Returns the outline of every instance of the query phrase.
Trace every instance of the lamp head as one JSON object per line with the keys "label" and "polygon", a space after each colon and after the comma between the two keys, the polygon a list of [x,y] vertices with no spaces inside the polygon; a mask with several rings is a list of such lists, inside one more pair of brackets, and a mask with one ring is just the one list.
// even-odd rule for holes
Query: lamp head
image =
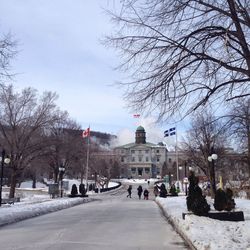
{"label": "lamp head", "polygon": [[218,159],[218,155],[216,154],[212,154],[211,156],[213,160],[217,160]]}
{"label": "lamp head", "polygon": [[[6,157],[5,159],[4,157],[4,162],[5,164],[9,164],[11,160],[9,159],[11,158]],[[2,161],[2,157],[0,157],[0,163]]]}

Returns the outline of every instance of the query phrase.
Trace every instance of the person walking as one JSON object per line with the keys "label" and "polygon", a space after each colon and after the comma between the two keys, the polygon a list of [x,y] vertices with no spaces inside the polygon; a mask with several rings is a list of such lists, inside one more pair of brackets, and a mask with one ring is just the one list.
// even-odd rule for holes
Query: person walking
{"label": "person walking", "polygon": [[141,185],[137,188],[139,199],[141,199],[141,197],[143,190]]}
{"label": "person walking", "polygon": [[127,190],[128,192],[127,199],[128,197],[133,198],[131,197],[132,191],[132,185],[129,185],[128,189]]}
{"label": "person walking", "polygon": [[148,200],[149,192],[146,188],[143,193],[144,195],[144,199],[147,200]]}
{"label": "person walking", "polygon": [[155,197],[157,197],[159,193],[159,190],[157,185],[155,185],[154,188],[154,193]]}

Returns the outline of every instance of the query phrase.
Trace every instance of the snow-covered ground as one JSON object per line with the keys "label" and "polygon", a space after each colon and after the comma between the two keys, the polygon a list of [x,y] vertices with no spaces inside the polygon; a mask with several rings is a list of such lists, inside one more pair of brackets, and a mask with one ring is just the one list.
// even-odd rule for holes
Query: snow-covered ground
{"label": "snow-covered ground", "polygon": [[[184,212],[188,212],[186,206],[186,196],[180,196],[178,197],[156,198],[157,203],[162,207],[166,215],[169,219],[174,225],[182,236],[186,239],[193,244],[193,246],[199,250],[230,250],[228,249],[237,250],[243,250],[250,249],[250,200],[240,199],[235,200],[237,206],[236,211],[243,211],[244,215],[245,221],[239,222],[223,221],[192,215],[186,215],[184,221],[181,214]],[[210,201],[211,209],[213,208],[212,201]]]}
{"label": "snow-covered ground", "polygon": [[[21,198],[21,202],[17,202],[14,204],[3,204],[0,208],[0,226],[36,216],[59,210],[77,205],[94,200],[98,194],[92,192],[88,192],[89,197],[85,198],[68,198],[68,197],[52,199],[48,193],[48,187],[41,183],[37,183],[37,189],[30,188],[32,187],[32,181],[22,183],[21,187],[16,189],[16,195]],[[70,189],[73,184],[79,185],[80,183],[75,180],[70,180],[69,185]],[[3,190],[7,189],[3,187],[2,197],[7,199],[8,192]],[[119,184],[115,182],[110,182],[108,187],[112,187]]]}
{"label": "snow-covered ground", "polygon": [[[201,250],[237,250],[250,250],[250,200],[242,199],[235,199],[237,208],[236,209],[244,212],[245,221],[241,222],[220,221],[218,220],[192,215],[186,215],[184,221],[181,214],[184,212],[188,212],[186,206],[186,196],[180,196],[178,197],[156,198],[156,202],[162,207],[167,217],[174,225],[179,232],[187,241],[191,242],[196,249]],[[20,202],[16,203],[13,205],[3,205],[0,209],[0,225],[12,223],[24,219],[70,207],[76,205],[93,200],[98,195],[104,195],[91,193],[88,198],[63,198],[51,199],[48,194],[43,190],[47,187],[40,186],[32,193],[28,184],[27,183],[23,186],[22,190],[24,194]],[[122,180],[126,183],[133,183],[137,184],[142,183],[147,183],[147,180],[135,180]],[[208,201],[213,209],[212,201]],[[150,184],[154,182],[154,180],[150,180]],[[114,186],[114,183],[109,184]],[[39,193],[41,190],[44,192]]]}

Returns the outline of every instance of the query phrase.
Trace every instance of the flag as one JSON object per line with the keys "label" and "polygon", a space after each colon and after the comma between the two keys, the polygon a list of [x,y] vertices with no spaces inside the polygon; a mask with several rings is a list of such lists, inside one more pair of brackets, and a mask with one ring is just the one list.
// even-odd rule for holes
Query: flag
{"label": "flag", "polygon": [[176,134],[176,128],[174,127],[172,128],[171,128],[168,130],[164,131],[164,137],[166,137],[171,136]]}
{"label": "flag", "polygon": [[139,118],[140,116],[140,114],[134,114],[133,117],[135,118]]}
{"label": "flag", "polygon": [[85,138],[89,136],[90,136],[90,128],[85,129],[87,130],[83,130],[82,135],[83,138]]}

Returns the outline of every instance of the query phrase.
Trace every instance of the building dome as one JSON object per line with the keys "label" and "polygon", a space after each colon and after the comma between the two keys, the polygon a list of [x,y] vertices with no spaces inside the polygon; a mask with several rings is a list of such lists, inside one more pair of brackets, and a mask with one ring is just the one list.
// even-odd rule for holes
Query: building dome
{"label": "building dome", "polygon": [[135,143],[138,144],[145,144],[146,142],[146,134],[145,129],[141,126],[139,126],[136,131],[135,134]]}
{"label": "building dome", "polygon": [[145,129],[141,126],[140,126],[135,130],[139,132],[140,131],[141,132],[145,132]]}

